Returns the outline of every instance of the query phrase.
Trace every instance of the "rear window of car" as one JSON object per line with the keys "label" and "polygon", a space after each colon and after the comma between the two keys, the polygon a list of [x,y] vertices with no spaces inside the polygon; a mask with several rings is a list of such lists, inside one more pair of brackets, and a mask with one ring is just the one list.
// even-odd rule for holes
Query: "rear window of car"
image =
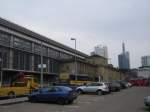
{"label": "rear window of car", "polygon": [[105,85],[110,86],[112,84],[110,83],[104,83]]}
{"label": "rear window of car", "polygon": [[92,85],[89,86],[102,86],[104,84],[100,83],[94,83],[96,82],[90,84]]}

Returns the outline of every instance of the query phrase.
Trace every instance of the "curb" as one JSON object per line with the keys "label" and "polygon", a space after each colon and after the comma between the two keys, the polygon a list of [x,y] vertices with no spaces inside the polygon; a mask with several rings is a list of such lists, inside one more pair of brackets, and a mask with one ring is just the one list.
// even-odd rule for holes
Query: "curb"
{"label": "curb", "polygon": [[4,100],[0,100],[0,105],[8,105],[20,103],[28,101],[28,98],[27,97],[24,97],[20,98],[16,98]]}

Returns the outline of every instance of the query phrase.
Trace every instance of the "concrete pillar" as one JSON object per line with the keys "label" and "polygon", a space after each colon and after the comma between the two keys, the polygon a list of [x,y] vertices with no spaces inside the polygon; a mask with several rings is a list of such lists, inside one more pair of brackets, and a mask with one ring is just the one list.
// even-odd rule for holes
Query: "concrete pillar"
{"label": "concrete pillar", "polygon": [[[48,58],[48,63],[47,68],[47,72],[50,73],[50,58]],[[48,57],[50,57],[50,49],[48,47]]]}
{"label": "concrete pillar", "polygon": [[[14,50],[10,49],[9,56],[9,68],[12,69],[13,69],[13,51]],[[10,40],[10,47],[13,47],[13,37],[14,39],[13,35],[11,35]]]}
{"label": "concrete pillar", "polygon": [[32,43],[32,51],[33,53],[31,57],[31,71],[34,71],[34,43]]}
{"label": "concrete pillar", "polygon": [[48,58],[47,70],[48,73],[50,73],[49,66],[50,68],[50,59]]}

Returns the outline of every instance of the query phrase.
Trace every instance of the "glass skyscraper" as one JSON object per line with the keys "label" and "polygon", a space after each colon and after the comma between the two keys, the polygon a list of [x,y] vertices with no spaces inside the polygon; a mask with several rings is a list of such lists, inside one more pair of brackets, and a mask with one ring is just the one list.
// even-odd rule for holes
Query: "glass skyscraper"
{"label": "glass skyscraper", "polygon": [[119,68],[122,69],[130,69],[130,63],[129,52],[127,51],[125,51],[125,45],[123,42],[122,47],[122,52],[119,56],[118,54],[118,60]]}

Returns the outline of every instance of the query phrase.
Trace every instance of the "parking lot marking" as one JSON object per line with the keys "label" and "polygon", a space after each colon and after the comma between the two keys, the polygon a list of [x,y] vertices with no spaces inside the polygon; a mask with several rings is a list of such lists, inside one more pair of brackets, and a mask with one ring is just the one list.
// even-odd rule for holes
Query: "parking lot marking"
{"label": "parking lot marking", "polygon": [[91,104],[93,102],[87,101],[81,101],[77,103],[81,104]]}
{"label": "parking lot marking", "polygon": [[77,105],[67,105],[64,107],[71,108],[75,108],[73,109],[78,108],[80,107]]}
{"label": "parking lot marking", "polygon": [[[55,112],[68,112],[63,110],[62,110],[60,111],[52,111]],[[49,112],[48,110],[47,112]]]}

